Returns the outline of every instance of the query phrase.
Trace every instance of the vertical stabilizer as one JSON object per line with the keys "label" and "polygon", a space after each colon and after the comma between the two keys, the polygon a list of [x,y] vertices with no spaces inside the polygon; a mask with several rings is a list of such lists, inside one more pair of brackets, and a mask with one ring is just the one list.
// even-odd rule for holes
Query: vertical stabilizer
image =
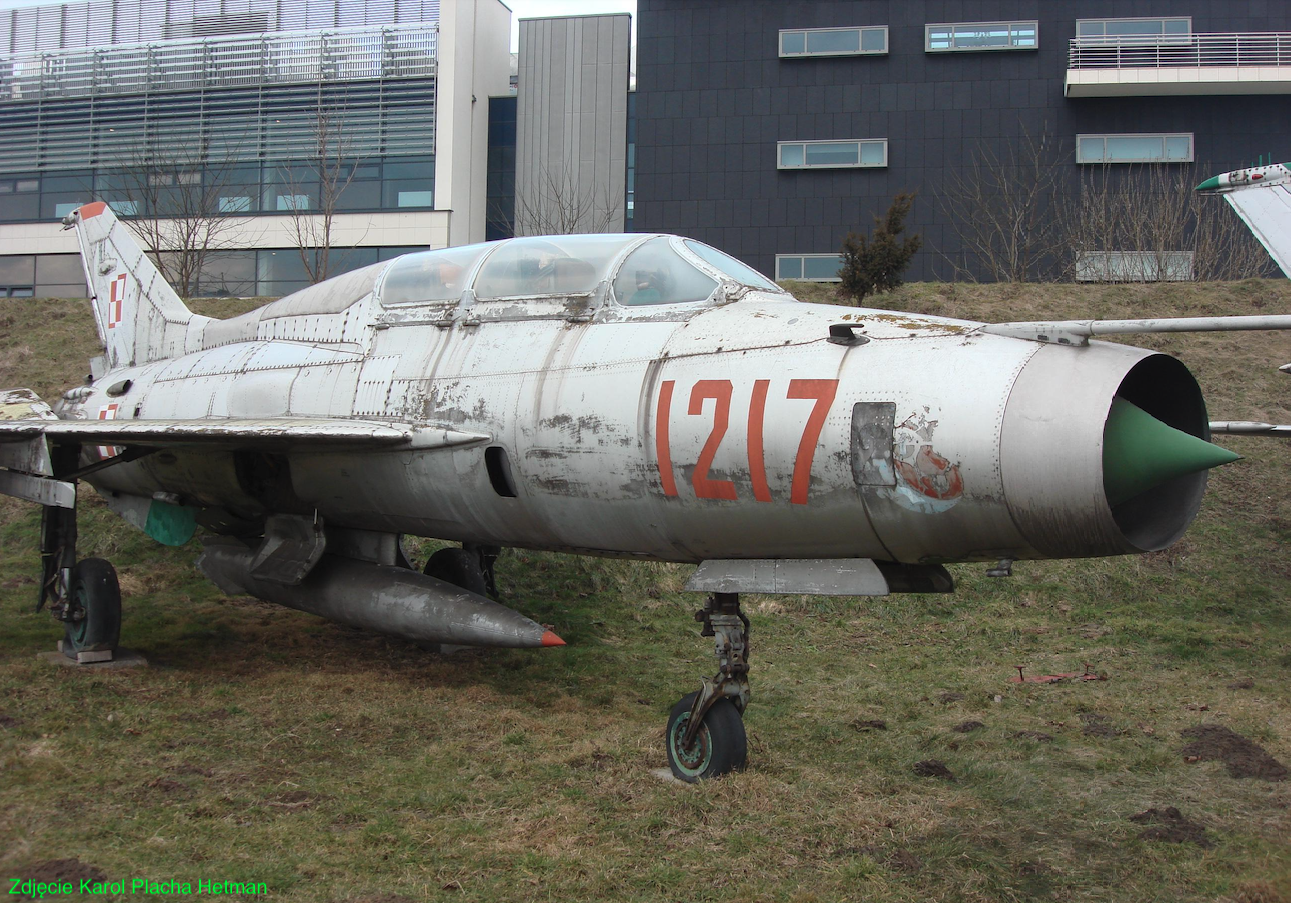
{"label": "vertical stabilizer", "polygon": [[97,329],[105,350],[108,367],[112,369],[173,357],[197,348],[203,327],[211,318],[194,315],[164,279],[130,234],[104,202],[95,202],[80,207],[64,217],[64,227],[76,229]]}

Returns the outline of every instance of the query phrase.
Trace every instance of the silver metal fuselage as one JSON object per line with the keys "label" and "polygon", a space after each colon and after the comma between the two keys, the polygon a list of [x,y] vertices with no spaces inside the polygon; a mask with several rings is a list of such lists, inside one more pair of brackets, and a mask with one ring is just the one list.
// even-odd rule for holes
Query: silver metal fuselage
{"label": "silver metal fuselage", "polygon": [[[984,333],[972,322],[796,302],[788,296],[752,291],[732,303],[629,308],[603,305],[590,317],[571,315],[552,299],[512,300],[445,323],[439,310],[383,310],[370,294],[342,312],[259,313],[219,325],[228,341],[195,353],[111,372],[61,404],[60,417],[138,419],[321,417],[421,423],[489,435],[492,441],[462,447],[358,452],[283,449],[275,486],[250,481],[238,453],[175,449],[109,468],[89,479],[102,493],[148,498],[168,492],[189,505],[249,515],[282,508],[315,511],[330,525],[529,548],[690,562],[719,558],[863,558],[915,562],[1120,554],[1171,542],[1195,512],[1205,477],[1179,488],[1175,514],[1140,536],[1112,514],[1102,489],[1102,432],[1112,398],[1135,369],[1162,355],[1098,341],[1076,348]],[[830,343],[831,324],[853,324],[868,343]]]}

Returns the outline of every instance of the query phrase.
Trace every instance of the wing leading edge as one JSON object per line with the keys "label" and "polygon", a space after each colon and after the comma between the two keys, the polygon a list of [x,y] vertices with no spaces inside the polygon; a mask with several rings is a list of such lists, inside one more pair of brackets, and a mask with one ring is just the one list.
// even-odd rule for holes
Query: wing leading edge
{"label": "wing leading edge", "polygon": [[488,441],[489,435],[437,427],[424,427],[368,421],[319,418],[187,419],[115,421],[48,420],[32,419],[0,421],[0,443],[27,440],[41,436],[52,441],[124,446],[140,445],[158,448],[198,447],[287,448],[305,451],[357,446],[372,446],[423,449],[446,448]]}

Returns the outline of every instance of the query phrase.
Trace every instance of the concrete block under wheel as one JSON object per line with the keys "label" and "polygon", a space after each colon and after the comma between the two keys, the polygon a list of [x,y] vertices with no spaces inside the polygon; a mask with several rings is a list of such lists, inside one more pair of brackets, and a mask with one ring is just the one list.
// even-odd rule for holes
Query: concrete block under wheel
{"label": "concrete block under wheel", "polygon": [[49,664],[67,667],[93,669],[116,669],[148,666],[148,660],[136,651],[118,647],[115,651],[93,652],[81,652],[76,654],[76,658],[71,657],[63,651],[64,642],[60,640],[57,651],[37,653],[37,658]]}

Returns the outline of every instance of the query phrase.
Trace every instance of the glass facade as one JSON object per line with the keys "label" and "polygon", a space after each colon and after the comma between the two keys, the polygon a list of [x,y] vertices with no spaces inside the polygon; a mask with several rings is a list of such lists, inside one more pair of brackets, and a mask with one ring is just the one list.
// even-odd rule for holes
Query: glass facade
{"label": "glass facade", "polygon": [[349,160],[255,165],[233,160],[226,164],[197,166],[149,164],[127,169],[78,170],[0,175],[0,223],[59,219],[75,207],[96,199],[106,200],[118,216],[168,216],[208,213],[212,216],[318,210],[320,199],[331,193],[336,212],[374,212],[399,209],[434,209],[434,156],[422,155]]}
{"label": "glass facade", "polygon": [[[208,255],[199,278],[196,295],[210,297],[280,297],[310,285],[298,248],[216,251]],[[0,297],[83,297],[87,294],[79,254],[53,254],[49,255],[0,255]],[[335,275],[412,252],[426,250],[419,246],[331,248],[331,272]]]}
{"label": "glass facade", "polygon": [[488,157],[486,202],[486,241],[492,241],[513,237],[515,233],[514,214],[517,126],[517,96],[489,98]]}

